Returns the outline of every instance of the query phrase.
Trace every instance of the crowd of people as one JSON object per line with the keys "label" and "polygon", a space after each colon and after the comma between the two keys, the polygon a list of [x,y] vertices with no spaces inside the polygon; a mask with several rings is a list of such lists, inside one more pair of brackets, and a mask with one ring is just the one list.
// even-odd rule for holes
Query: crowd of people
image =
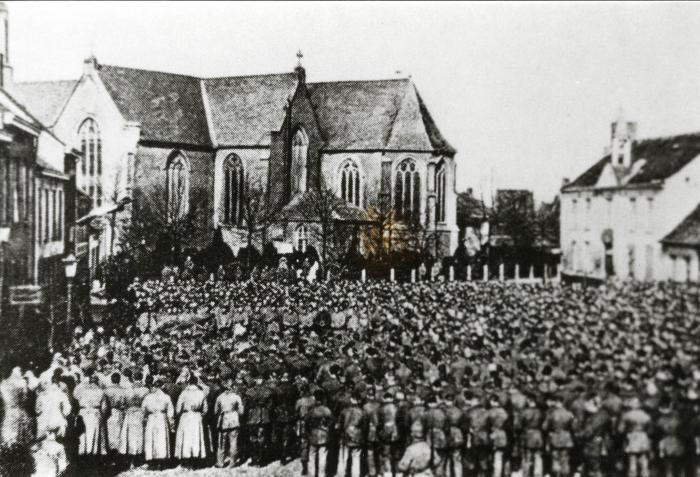
{"label": "crowd of people", "polygon": [[311,476],[506,476],[519,471],[523,476],[699,476],[700,468],[700,294],[686,285],[665,283],[619,283],[586,288],[568,286],[459,282],[320,281],[223,283],[168,280],[137,282],[132,288],[136,307],[144,312],[176,314],[205,308],[208,319],[142,328],[76,330],[74,344],[40,373],[29,366],[15,367],[0,386],[3,409],[0,443],[34,443],[38,475],[58,475],[72,468],[78,472],[103,467],[235,466],[301,458],[304,474]]}

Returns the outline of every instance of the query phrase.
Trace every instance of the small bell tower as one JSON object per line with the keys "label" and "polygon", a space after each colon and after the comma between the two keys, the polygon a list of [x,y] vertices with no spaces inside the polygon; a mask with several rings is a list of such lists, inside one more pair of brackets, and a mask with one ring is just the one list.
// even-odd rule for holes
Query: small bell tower
{"label": "small bell tower", "polygon": [[620,108],[617,119],[611,124],[611,164],[616,169],[630,169],[632,162],[632,144],[636,137],[637,124],[626,120],[622,108]]}

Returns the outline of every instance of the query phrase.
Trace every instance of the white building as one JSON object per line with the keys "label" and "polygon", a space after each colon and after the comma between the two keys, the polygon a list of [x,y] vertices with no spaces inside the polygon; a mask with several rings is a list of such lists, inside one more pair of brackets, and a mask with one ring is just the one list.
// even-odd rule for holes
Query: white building
{"label": "white building", "polygon": [[610,153],[601,159],[572,182],[563,186],[561,192],[561,227],[562,271],[565,276],[601,279],[612,277],[641,280],[665,280],[700,281],[698,213],[697,207],[700,202],[700,133],[636,140],[636,123],[626,121],[621,117],[612,124]]}

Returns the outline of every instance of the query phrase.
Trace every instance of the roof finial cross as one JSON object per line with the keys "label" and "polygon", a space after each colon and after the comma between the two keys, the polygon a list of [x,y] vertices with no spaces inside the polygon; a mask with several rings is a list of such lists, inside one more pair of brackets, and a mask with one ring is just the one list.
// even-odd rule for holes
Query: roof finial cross
{"label": "roof finial cross", "polygon": [[302,65],[302,60],[304,55],[303,54],[301,50],[300,48],[296,54],[297,59],[298,57],[298,66],[301,67]]}

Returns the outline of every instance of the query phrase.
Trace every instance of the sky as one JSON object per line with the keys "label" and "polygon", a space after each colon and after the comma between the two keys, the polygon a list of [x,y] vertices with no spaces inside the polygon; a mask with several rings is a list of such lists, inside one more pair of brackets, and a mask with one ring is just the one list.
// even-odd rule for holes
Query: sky
{"label": "sky", "polygon": [[152,2],[7,2],[10,15],[10,58],[16,81],[79,78],[83,61],[92,51],[100,63],[185,73],[202,77],[291,71],[296,65],[296,51],[302,50],[308,81],[411,77],[444,135],[457,150],[457,191],[471,188],[487,202],[497,188],[521,188],[534,190],[536,199],[549,201],[556,195],[564,177],[575,178],[600,157],[610,140],[610,124],[622,109],[627,119],[638,123],[639,138],[671,135],[700,130],[700,3],[572,3],[302,2],[298,3]]}

